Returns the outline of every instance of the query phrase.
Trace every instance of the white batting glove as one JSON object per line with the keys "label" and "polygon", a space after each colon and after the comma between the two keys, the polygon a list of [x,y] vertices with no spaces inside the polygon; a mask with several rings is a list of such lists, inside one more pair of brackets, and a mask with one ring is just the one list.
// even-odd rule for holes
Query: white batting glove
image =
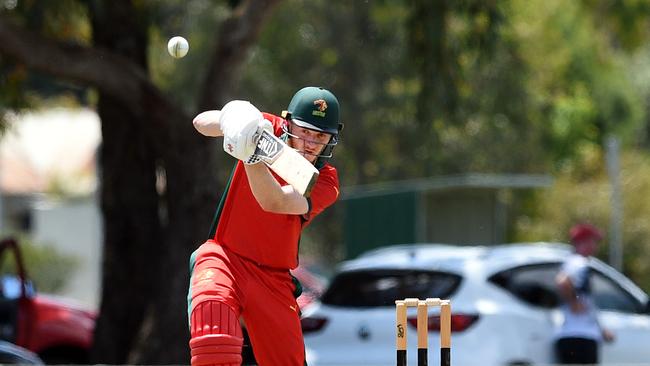
{"label": "white batting glove", "polygon": [[262,129],[267,129],[272,131],[272,126],[270,122],[264,119],[261,113],[257,108],[247,101],[235,100],[226,104],[221,111],[220,120],[221,129],[223,133],[224,137],[223,145],[224,151],[236,158],[247,163],[255,163],[259,160],[254,158],[255,149]]}
{"label": "white batting glove", "polygon": [[273,127],[271,122],[263,118],[258,125],[257,131],[253,137],[254,143],[253,153],[247,159],[243,159],[243,163],[250,165],[255,164],[261,161],[259,156],[254,153],[258,143],[263,130],[267,131],[271,134],[273,134]]}

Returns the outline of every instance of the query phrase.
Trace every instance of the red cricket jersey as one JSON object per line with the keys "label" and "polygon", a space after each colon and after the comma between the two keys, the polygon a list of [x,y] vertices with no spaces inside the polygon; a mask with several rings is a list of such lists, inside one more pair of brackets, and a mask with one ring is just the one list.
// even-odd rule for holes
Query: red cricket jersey
{"label": "red cricket jersey", "polygon": [[[270,213],[263,210],[256,200],[250,188],[247,176],[241,160],[236,167],[217,228],[214,239],[218,243],[227,247],[232,251],[261,265],[275,268],[292,269],[298,266],[298,245],[302,229],[310,223],[312,219],[326,208],[335,202],[339,194],[339,181],[336,169],[329,164],[325,164],[319,171],[319,176],[312,190],[310,197],[310,211],[304,215],[294,215]],[[272,122],[275,135],[280,137],[283,133],[282,126],[288,122],[280,117],[270,114],[264,113],[264,118]],[[273,174],[277,181],[282,185],[288,185],[281,178]]]}

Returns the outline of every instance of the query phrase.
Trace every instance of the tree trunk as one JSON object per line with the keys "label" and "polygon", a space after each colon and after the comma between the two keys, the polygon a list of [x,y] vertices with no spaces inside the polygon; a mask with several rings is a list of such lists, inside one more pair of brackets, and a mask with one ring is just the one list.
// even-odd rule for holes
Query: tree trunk
{"label": "tree trunk", "polygon": [[163,121],[169,134],[157,148],[160,164],[158,170],[166,182],[160,192],[160,214],[163,236],[155,246],[155,250],[159,252],[157,273],[151,285],[156,291],[152,296],[128,362],[132,364],[147,364],[164,363],[185,364],[189,362],[189,339],[188,322],[185,310],[189,279],[188,263],[191,252],[206,240],[212,217],[225,183],[220,177],[220,172],[230,170],[232,163],[222,166],[217,163],[218,141],[203,137],[194,130],[190,118],[169,105],[161,104],[156,93],[146,94],[144,105],[153,119],[152,130],[156,129],[157,121]]}
{"label": "tree trunk", "polygon": [[103,272],[100,314],[97,324],[95,338],[95,358],[101,363],[125,363],[149,303],[154,296],[159,274],[159,265],[161,256],[162,228],[158,219],[159,208],[155,177],[156,157],[148,141],[147,131],[143,129],[141,124],[134,123],[133,113],[106,95],[100,95],[98,110],[102,123],[102,135],[103,141],[99,157],[102,179],[100,189],[101,207],[104,221]]}
{"label": "tree trunk", "polygon": [[414,130],[415,135],[407,141],[422,141],[415,153],[416,159],[422,163],[423,176],[430,176],[437,173],[439,162],[437,160],[440,138],[434,126],[434,119],[449,117],[449,111],[455,110],[456,92],[452,76],[454,71],[446,51],[447,33],[446,24],[449,11],[448,1],[413,0],[413,5],[408,28],[409,44],[414,65],[420,81],[420,89],[417,97],[416,108],[416,120],[419,126]]}
{"label": "tree trunk", "polygon": [[[99,156],[99,163],[101,175],[100,196],[104,227],[102,292],[99,316],[96,327],[93,360],[103,363],[118,364],[126,363],[151,302],[156,297],[160,272],[163,226],[160,220],[161,208],[156,187],[156,167],[159,160],[153,141],[160,134],[152,134],[151,123],[140,123],[140,119],[151,114],[144,105],[138,105],[137,101],[129,105],[100,90],[97,110],[102,123],[102,145]],[[93,2],[92,20],[94,44],[126,58],[146,72],[146,27],[137,23],[137,13],[130,2],[120,1]],[[115,24],[114,19],[122,20]]]}

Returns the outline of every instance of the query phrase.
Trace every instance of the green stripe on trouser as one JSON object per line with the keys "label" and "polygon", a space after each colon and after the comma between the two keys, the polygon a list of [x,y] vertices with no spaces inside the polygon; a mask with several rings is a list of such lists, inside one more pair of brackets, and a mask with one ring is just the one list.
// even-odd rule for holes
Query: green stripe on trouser
{"label": "green stripe on trouser", "polygon": [[[296,299],[297,298],[301,295],[303,291],[303,287],[299,280],[294,276],[290,273],[293,282],[295,286],[295,289],[293,295]],[[306,361],[306,351],[305,353],[305,357],[304,366],[308,366],[307,362]],[[303,315],[302,314],[301,309],[299,309],[299,316]],[[303,346],[304,344],[304,339],[303,341]]]}
{"label": "green stripe on trouser", "polygon": [[196,257],[199,249],[197,249],[191,254],[189,262],[190,282],[190,284],[188,288],[187,303],[188,326],[191,330],[191,311],[192,289],[192,280],[193,272],[196,261]]}
{"label": "green stripe on trouser", "polygon": [[293,293],[294,298],[298,298],[302,293],[303,292],[303,288],[300,282],[296,277],[291,274],[290,275],[295,286],[295,289]]}

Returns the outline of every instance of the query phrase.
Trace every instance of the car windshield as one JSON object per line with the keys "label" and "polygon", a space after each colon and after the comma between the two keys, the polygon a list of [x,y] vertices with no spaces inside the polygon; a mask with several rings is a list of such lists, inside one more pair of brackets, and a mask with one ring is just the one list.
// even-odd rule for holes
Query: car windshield
{"label": "car windshield", "polygon": [[354,271],[341,273],[334,278],[322,298],[322,303],[333,306],[360,307],[394,306],[397,299],[412,298],[449,298],[460,285],[461,277],[454,274],[442,272],[418,270],[366,270],[364,271]]}

